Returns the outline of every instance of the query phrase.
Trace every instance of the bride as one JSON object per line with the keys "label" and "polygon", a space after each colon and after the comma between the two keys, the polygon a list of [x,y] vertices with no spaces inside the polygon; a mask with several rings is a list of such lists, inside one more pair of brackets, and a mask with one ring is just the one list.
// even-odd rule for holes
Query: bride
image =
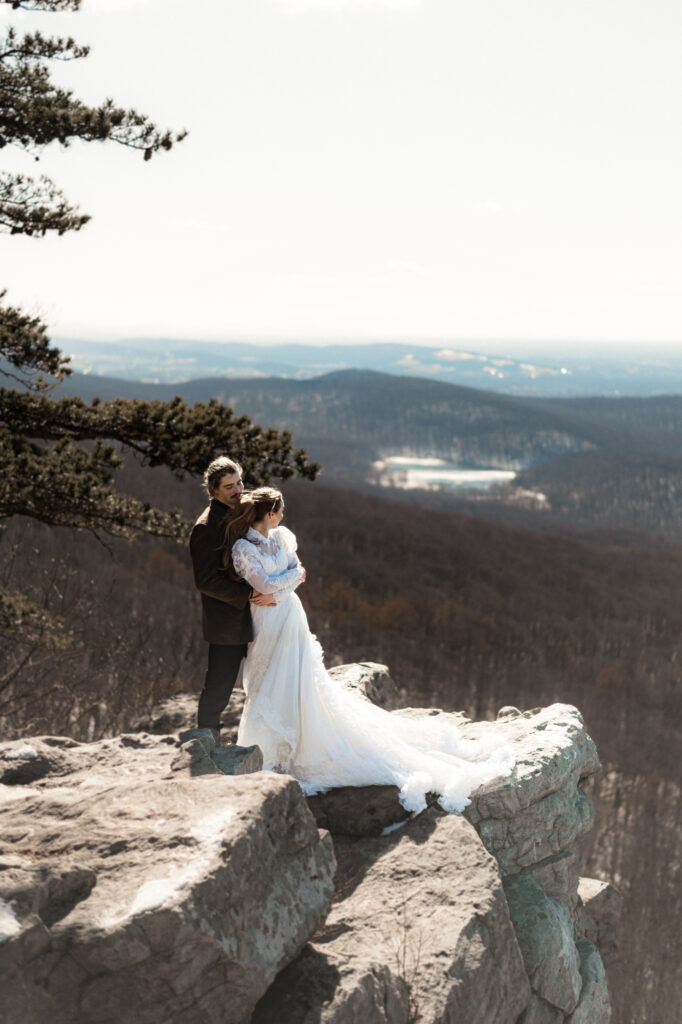
{"label": "bride", "polygon": [[294,592],[307,575],[297,556],[297,541],[292,531],[280,525],[285,507],[281,492],[265,486],[243,496],[238,514],[227,524],[224,563],[260,593],[272,595],[272,606],[252,606],[254,636],[244,663],[243,686],[247,696],[236,742],[245,747],[256,743],[263,751],[264,767],[294,776],[309,796],[333,787],[395,784],[400,790],[400,801],[407,810],[417,812],[425,808],[427,792],[437,793],[444,810],[459,812],[470,803],[469,793],[494,777],[510,775],[515,760],[500,736],[492,735],[480,740],[466,740],[453,725],[432,718],[412,719],[385,711],[336,684],[325,670],[321,646],[310,630],[302,604]]}

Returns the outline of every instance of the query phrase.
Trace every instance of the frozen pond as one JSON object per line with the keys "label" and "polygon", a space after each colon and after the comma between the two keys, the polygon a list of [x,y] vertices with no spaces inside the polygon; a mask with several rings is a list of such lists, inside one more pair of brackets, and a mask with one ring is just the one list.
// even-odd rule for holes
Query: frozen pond
{"label": "frozen pond", "polygon": [[454,464],[440,458],[417,458],[394,456],[385,459],[375,467],[381,472],[382,481],[387,485],[409,489],[416,488],[449,488],[461,490],[484,490],[496,484],[512,481],[516,475],[515,471],[490,468],[473,468]]}

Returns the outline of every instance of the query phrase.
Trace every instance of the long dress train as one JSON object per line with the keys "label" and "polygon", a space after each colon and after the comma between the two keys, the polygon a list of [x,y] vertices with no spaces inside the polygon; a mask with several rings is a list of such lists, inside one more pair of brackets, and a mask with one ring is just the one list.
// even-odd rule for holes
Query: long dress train
{"label": "long dress train", "polygon": [[257,744],[263,752],[264,767],[294,776],[309,796],[334,787],[391,784],[399,786],[401,803],[409,811],[418,812],[426,806],[426,793],[435,792],[443,809],[460,812],[470,801],[469,794],[480,785],[496,777],[510,775],[515,757],[501,736],[492,734],[481,740],[465,740],[454,725],[430,718],[410,719],[381,709],[336,684],[325,670],[321,646],[310,631],[304,609],[294,591],[303,578],[294,534],[281,525],[266,537],[252,529],[232,547],[234,567],[257,591],[274,595],[276,607],[252,607],[254,634],[244,665],[243,683],[247,699],[238,732],[239,745]]}

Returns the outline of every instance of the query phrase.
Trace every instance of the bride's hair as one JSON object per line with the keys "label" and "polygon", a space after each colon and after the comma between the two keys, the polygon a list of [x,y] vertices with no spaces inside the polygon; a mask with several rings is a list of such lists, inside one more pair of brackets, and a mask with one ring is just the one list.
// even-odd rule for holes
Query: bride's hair
{"label": "bride's hair", "polygon": [[231,552],[235,541],[246,536],[248,531],[254,524],[263,520],[267,514],[278,511],[284,505],[283,496],[279,490],[269,487],[261,487],[241,495],[238,514],[232,518],[226,526],[223,544],[223,565],[233,570]]}

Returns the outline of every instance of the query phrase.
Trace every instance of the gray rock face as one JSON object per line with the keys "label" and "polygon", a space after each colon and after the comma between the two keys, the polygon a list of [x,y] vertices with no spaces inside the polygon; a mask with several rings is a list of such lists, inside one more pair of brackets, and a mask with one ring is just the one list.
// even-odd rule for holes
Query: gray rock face
{"label": "gray rock face", "polygon": [[242,747],[235,745],[217,747],[211,729],[194,729],[180,733],[178,738],[181,745],[181,751],[171,764],[171,772],[194,776],[220,773],[230,775],[248,774],[259,771],[263,768],[263,757],[259,746]]}
{"label": "gray rock face", "polygon": [[548,896],[529,872],[522,872],[507,879],[504,885],[510,911],[528,975],[534,992],[552,1006],[568,1014],[576,1008],[581,991],[580,960],[574,937],[573,924],[568,910],[560,903]]}
{"label": "gray rock face", "polygon": [[590,943],[596,946],[604,964],[607,965],[616,958],[618,947],[617,937],[622,905],[622,897],[619,891],[610,883],[598,879],[580,878],[578,886],[579,906],[576,917],[576,927]]}
{"label": "gray rock face", "polygon": [[329,671],[329,675],[337,682],[349,691],[357,693],[373,703],[387,710],[393,710],[400,707],[400,692],[390,676],[387,666],[371,662],[362,662],[333,667]]}
{"label": "gray rock face", "polygon": [[611,1016],[611,1009],[606,985],[603,962],[596,948],[586,940],[582,939],[577,942],[580,958],[580,967],[582,986],[579,1001],[574,1012],[567,1018],[567,1024],[608,1024]]}
{"label": "gray rock face", "polygon": [[[593,809],[581,786],[581,782],[598,770],[599,762],[594,744],[586,732],[579,711],[568,705],[556,704],[542,710],[504,717],[494,725],[512,744],[517,760],[513,776],[504,780],[494,780],[477,790],[464,814],[476,827],[485,845],[497,858],[503,875],[514,873],[574,847],[576,843],[593,825]],[[488,723],[475,723],[465,730],[467,735],[479,735]]]}
{"label": "gray rock face", "polygon": [[338,870],[335,901],[325,924],[297,960],[284,970],[255,1010],[252,1024],[344,1024],[407,1024],[411,1021],[477,1024],[514,1024],[529,1000],[529,988],[496,865],[464,818],[430,809],[388,836],[361,840],[339,839],[336,843]]}
{"label": "gray rock face", "polygon": [[561,1011],[550,1005],[534,993],[532,993],[528,1006],[520,1019],[519,1024],[564,1024],[566,1017]]}
{"label": "gray rock face", "polygon": [[[583,789],[584,781],[600,767],[596,750],[575,707],[555,705],[524,714],[508,707],[496,724],[513,745],[518,762],[510,779],[495,780],[477,790],[464,814],[475,826],[486,848],[496,857],[507,891],[512,919],[530,978],[532,997],[521,1024],[559,1024],[589,1020],[594,1024],[606,1024],[611,1013],[603,966],[594,946],[586,960],[579,926],[574,923],[579,904],[580,840],[593,824],[593,809]],[[479,723],[467,730],[476,735],[486,725]]]}
{"label": "gray rock face", "polygon": [[130,736],[91,744],[43,740],[2,745],[0,761],[7,784],[0,788],[0,971],[3,977],[1,1024],[102,1024],[124,1020],[130,1024],[166,1022],[248,1022],[254,1005],[282,967],[295,956],[326,915],[332,893],[335,862],[330,836],[319,834],[298,784],[286,777],[263,772],[233,777],[220,773],[190,778],[169,769],[183,748],[171,737]]}

